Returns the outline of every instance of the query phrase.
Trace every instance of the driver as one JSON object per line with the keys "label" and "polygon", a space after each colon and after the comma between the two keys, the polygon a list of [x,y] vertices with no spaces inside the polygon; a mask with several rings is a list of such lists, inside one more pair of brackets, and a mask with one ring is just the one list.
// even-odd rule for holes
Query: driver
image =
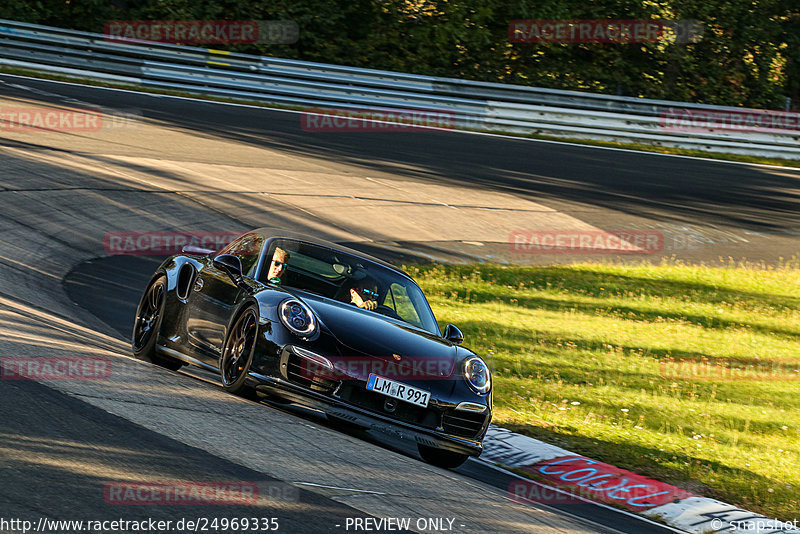
{"label": "driver", "polygon": [[276,247],[269,265],[269,269],[267,279],[270,283],[277,284],[281,284],[281,277],[285,274],[288,261],[290,257],[289,253],[280,247]]}
{"label": "driver", "polygon": [[368,310],[375,310],[378,306],[378,287],[376,282],[366,278],[353,288],[350,289],[350,302],[360,308]]}

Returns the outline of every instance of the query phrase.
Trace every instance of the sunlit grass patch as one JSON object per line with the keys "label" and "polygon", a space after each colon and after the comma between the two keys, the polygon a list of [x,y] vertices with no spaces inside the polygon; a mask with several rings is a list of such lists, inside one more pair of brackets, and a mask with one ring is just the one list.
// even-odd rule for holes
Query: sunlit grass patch
{"label": "sunlit grass patch", "polygon": [[776,268],[738,264],[716,266],[586,264],[563,266],[516,267],[491,265],[410,267],[410,271],[426,292],[441,324],[453,322],[465,332],[465,345],[487,358],[495,377],[495,423],[587,455],[740,506],[790,520],[800,514],[800,269],[795,261]]}

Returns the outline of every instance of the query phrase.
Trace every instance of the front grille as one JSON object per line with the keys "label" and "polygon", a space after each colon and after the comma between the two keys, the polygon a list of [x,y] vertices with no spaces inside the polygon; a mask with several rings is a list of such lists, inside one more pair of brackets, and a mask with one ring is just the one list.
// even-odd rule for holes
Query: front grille
{"label": "front grille", "polygon": [[344,401],[367,410],[389,416],[401,421],[433,429],[437,427],[439,418],[437,411],[432,408],[425,408],[401,401],[396,399],[396,407],[394,411],[390,412],[384,409],[384,403],[391,398],[365,389],[355,384],[344,384],[340,392],[340,398]]}
{"label": "front grille", "polygon": [[445,412],[442,418],[442,424],[443,428],[446,433],[470,439],[477,439],[482,430],[488,415],[486,412],[480,413],[450,409]]}
{"label": "front grille", "polygon": [[333,392],[339,382],[323,378],[319,376],[315,376],[312,371],[315,366],[304,363],[304,359],[291,352],[290,352],[286,361],[286,373],[287,379],[291,382],[321,393],[329,394]]}

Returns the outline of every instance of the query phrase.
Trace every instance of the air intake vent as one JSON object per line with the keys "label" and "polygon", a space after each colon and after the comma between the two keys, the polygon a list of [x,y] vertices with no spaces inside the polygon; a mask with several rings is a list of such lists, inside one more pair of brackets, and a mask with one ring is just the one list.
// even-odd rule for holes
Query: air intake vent
{"label": "air intake vent", "polygon": [[480,435],[488,415],[487,413],[475,413],[463,411],[448,410],[442,417],[442,425],[446,433],[470,439],[477,439]]}
{"label": "air intake vent", "polygon": [[312,371],[315,367],[304,364],[303,359],[295,354],[290,352],[288,358],[286,372],[289,381],[315,391],[328,394],[334,391],[339,382],[313,375]]}

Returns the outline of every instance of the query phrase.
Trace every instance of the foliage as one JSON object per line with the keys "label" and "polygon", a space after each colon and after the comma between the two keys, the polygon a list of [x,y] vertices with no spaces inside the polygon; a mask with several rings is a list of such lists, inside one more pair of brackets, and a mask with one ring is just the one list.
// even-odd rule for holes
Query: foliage
{"label": "foliage", "polygon": [[[706,103],[782,109],[786,95],[792,97],[797,106],[800,95],[800,11],[796,0],[757,0],[750,2],[712,2],[697,0],[597,0],[590,3],[573,0],[325,0],[251,0],[6,0],[0,8],[0,17],[100,32],[107,20],[248,19],[267,20],[292,19],[301,27],[301,39],[294,45],[233,46],[234,50],[316,61],[443,76]],[[538,44],[510,43],[507,24],[514,19],[608,19],[696,19],[704,24],[703,39],[686,45],[672,42],[613,44]]]}

